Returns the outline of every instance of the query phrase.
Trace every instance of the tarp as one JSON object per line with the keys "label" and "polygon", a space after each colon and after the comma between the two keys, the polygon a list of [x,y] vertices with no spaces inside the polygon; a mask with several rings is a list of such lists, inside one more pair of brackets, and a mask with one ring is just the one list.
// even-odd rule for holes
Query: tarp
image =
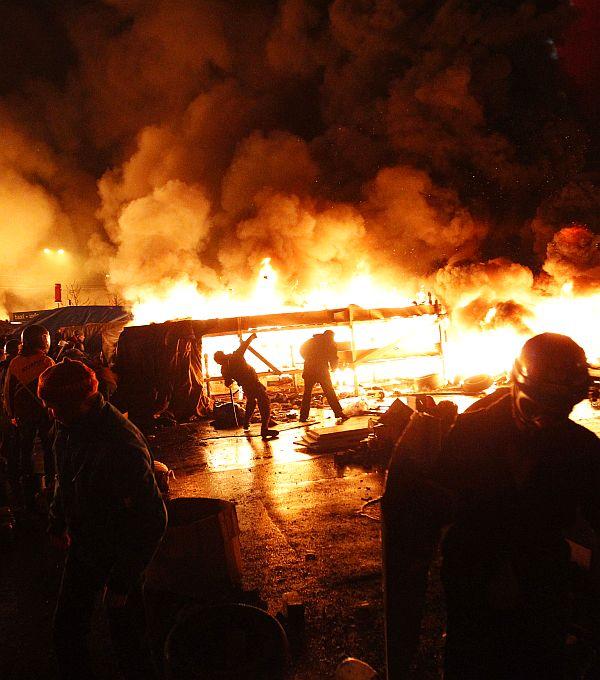
{"label": "tarp", "polygon": [[122,306],[97,306],[69,306],[43,311],[37,316],[23,324],[20,329],[33,324],[39,324],[44,326],[52,336],[62,328],[67,327],[79,327],[89,324],[99,324],[122,320],[126,323],[131,318],[129,313]]}
{"label": "tarp", "polygon": [[115,367],[118,377],[118,393],[115,398],[118,407],[128,412],[130,419],[143,429],[147,429],[160,413],[170,412],[178,422],[185,422],[193,416],[206,415],[210,403],[204,393],[203,384],[201,340],[206,323],[184,320],[125,328],[118,339]]}
{"label": "tarp", "polygon": [[106,359],[110,360],[117,340],[126,323],[130,322],[131,316],[124,308],[117,306],[98,306],[69,306],[43,311],[35,317],[22,324],[14,334],[20,334],[23,328],[32,324],[39,324],[43,326],[50,332],[52,343],[56,342],[60,333],[68,335],[80,330],[84,332],[86,339],[85,343],[86,351],[90,354],[94,354],[102,350]]}

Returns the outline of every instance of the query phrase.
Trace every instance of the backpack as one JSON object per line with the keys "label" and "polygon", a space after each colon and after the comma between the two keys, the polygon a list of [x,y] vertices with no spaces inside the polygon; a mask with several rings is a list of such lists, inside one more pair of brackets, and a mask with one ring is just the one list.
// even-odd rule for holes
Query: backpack
{"label": "backpack", "polygon": [[[245,416],[245,412],[243,408],[237,404],[226,403],[214,408],[214,419],[211,423],[215,429],[232,429],[242,425]],[[235,407],[235,416],[234,414],[233,407]],[[237,418],[237,425],[236,422],[236,416]]]}
{"label": "backpack", "polygon": [[314,335],[313,337],[304,342],[300,347],[299,352],[302,358],[305,360],[310,357],[310,356],[314,350],[315,340]]}

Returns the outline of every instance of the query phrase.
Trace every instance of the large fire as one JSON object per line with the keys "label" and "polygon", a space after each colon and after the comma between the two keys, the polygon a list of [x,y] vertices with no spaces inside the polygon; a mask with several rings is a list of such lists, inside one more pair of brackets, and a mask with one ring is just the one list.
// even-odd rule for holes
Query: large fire
{"label": "large fire", "polygon": [[[532,289],[516,289],[511,303],[496,303],[488,306],[478,321],[465,321],[459,313],[475,299],[472,291],[464,295],[452,309],[406,318],[385,318],[331,326],[348,362],[336,373],[337,385],[350,388],[353,384],[385,384],[396,378],[412,378],[439,373],[444,381],[455,383],[466,377],[482,373],[499,376],[508,371],[524,341],[535,334],[548,331],[569,335],[585,348],[590,363],[600,364],[600,293],[576,294],[571,283],[567,283],[553,295]],[[292,296],[283,287],[269,258],[264,258],[251,293],[239,298],[233,290],[211,295],[202,294],[191,280],[182,277],[160,293],[136,290],[138,302],[133,305],[134,323],[138,325],[180,318],[204,319],[241,317],[286,312],[345,308],[352,304],[365,309],[400,308],[432,302],[423,285],[414,290],[414,283],[407,281],[413,290],[403,290],[380,281],[365,265],[346,282],[327,282],[304,295],[302,305],[288,303]],[[303,341],[321,329],[305,328],[257,330],[259,336],[253,347],[283,372],[294,372],[303,363],[298,351]],[[218,367],[212,364],[211,356],[216,349],[231,351],[238,345],[238,334],[204,337],[203,346],[209,375],[218,375]],[[391,346],[392,352],[380,352],[369,362],[351,361],[362,353]],[[269,371],[264,363],[255,356],[248,356],[259,372]]]}
{"label": "large fire", "polygon": [[279,283],[279,278],[271,263],[271,259],[267,257],[262,260],[255,284],[249,295],[240,296],[231,290],[225,290],[220,293],[204,294],[199,291],[197,285],[187,277],[183,277],[157,293],[155,288],[150,289],[138,288],[126,292],[127,298],[137,300],[132,307],[135,325],[157,323],[179,318],[207,319],[212,318],[224,318],[281,312],[338,308],[353,304],[366,308],[409,305],[414,298],[408,291],[404,292],[397,288],[383,285],[372,276],[365,265],[361,265],[358,272],[345,283],[324,282],[302,296],[302,305],[288,302],[291,296]]}

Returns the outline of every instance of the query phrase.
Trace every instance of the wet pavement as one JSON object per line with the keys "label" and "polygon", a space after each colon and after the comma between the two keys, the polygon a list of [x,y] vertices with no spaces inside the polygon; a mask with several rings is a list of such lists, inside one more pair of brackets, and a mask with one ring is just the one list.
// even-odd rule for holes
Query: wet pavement
{"label": "wet pavement", "polygon": [[[305,636],[294,640],[291,679],[331,678],[336,665],[347,656],[359,656],[381,670],[383,660],[383,635],[381,605],[381,576],[378,521],[360,513],[365,503],[382,493],[383,473],[350,467],[336,467],[332,454],[314,456],[301,452],[295,443],[303,429],[285,424],[279,438],[264,443],[258,435],[258,425],[253,425],[249,437],[241,433],[217,432],[207,423],[196,423],[163,430],[149,439],[156,458],[174,470],[176,479],[171,482],[171,496],[212,497],[235,502],[240,530],[244,590],[256,590],[273,616],[283,608],[282,596],[296,590],[305,606]],[[50,637],[51,619],[60,576],[61,556],[48,544],[42,515],[17,530],[13,545],[0,560],[0,678],[4,680],[55,679]],[[90,642],[101,680],[118,677],[112,662],[105,621],[98,606]]]}
{"label": "wet pavement", "polygon": [[[383,492],[384,472],[336,464],[333,454],[307,455],[296,444],[303,431],[293,424],[285,425],[278,439],[264,443],[258,435],[258,425],[253,425],[250,437],[238,432],[217,432],[207,423],[194,423],[160,431],[150,440],[156,457],[174,470],[176,479],[171,482],[171,495],[218,498],[235,502],[240,529],[244,589],[257,590],[272,615],[282,609],[282,596],[296,590],[305,606],[305,638],[295,645],[290,678],[297,680],[320,680],[332,677],[336,665],[347,656],[360,657],[382,672],[384,658],[378,506],[364,506]],[[60,571],[61,556],[48,545],[42,516],[18,532],[13,546],[0,558],[0,678],[9,680],[50,679],[55,678],[50,643],[50,622]],[[442,642],[441,598],[434,586],[425,623],[426,635],[418,678],[425,680],[437,679]],[[95,618],[92,645],[100,679],[117,677],[110,654],[104,620],[99,609]],[[575,411],[575,418],[600,435],[600,413],[583,404]]]}
{"label": "wet pavement", "polygon": [[[214,436],[214,430],[190,425],[159,434],[152,442],[157,457],[174,469],[176,477],[171,486],[173,496],[201,496],[225,499],[236,503],[243,562],[244,588],[258,590],[273,615],[282,608],[282,596],[288,591],[297,591],[305,606],[305,638],[303,647],[294,657],[291,678],[304,679],[331,677],[335,666],[347,656],[359,656],[380,669],[383,662],[379,523],[362,512],[364,504],[379,496],[383,488],[383,472],[336,466],[332,454],[316,456],[301,452],[296,443],[303,428],[285,429],[276,440],[263,442],[258,435],[258,425],[252,425],[251,436]],[[182,430],[188,430],[182,441]]]}

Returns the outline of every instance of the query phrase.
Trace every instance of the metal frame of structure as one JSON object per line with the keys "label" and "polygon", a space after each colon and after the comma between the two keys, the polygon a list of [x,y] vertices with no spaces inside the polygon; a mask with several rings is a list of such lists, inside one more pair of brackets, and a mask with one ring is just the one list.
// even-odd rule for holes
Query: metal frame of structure
{"label": "metal frame of structure", "polygon": [[[435,316],[439,322],[445,315],[438,304],[415,304],[407,307],[367,309],[352,305],[339,309],[279,313],[263,315],[226,318],[207,321],[202,335],[212,337],[236,334],[241,338],[245,332],[267,332],[308,328],[313,329],[335,326],[347,326],[350,330],[350,345],[352,360],[350,366],[353,370],[355,393],[358,397],[359,386],[356,370],[358,365],[381,359],[396,345],[399,339],[361,355],[357,351],[354,326],[355,322],[399,318],[409,318],[428,315]],[[444,354],[446,342],[446,334],[442,324],[438,323],[439,337],[439,351],[420,354],[395,355],[393,359],[399,359],[417,356],[439,356],[442,363],[442,375],[446,374]],[[270,370],[258,373],[262,376],[283,373],[275,364],[249,346],[249,351],[259,358]],[[206,388],[210,395],[212,382],[219,381],[219,377],[209,376],[207,355],[204,354]],[[302,368],[285,371],[294,376],[294,383]]]}

